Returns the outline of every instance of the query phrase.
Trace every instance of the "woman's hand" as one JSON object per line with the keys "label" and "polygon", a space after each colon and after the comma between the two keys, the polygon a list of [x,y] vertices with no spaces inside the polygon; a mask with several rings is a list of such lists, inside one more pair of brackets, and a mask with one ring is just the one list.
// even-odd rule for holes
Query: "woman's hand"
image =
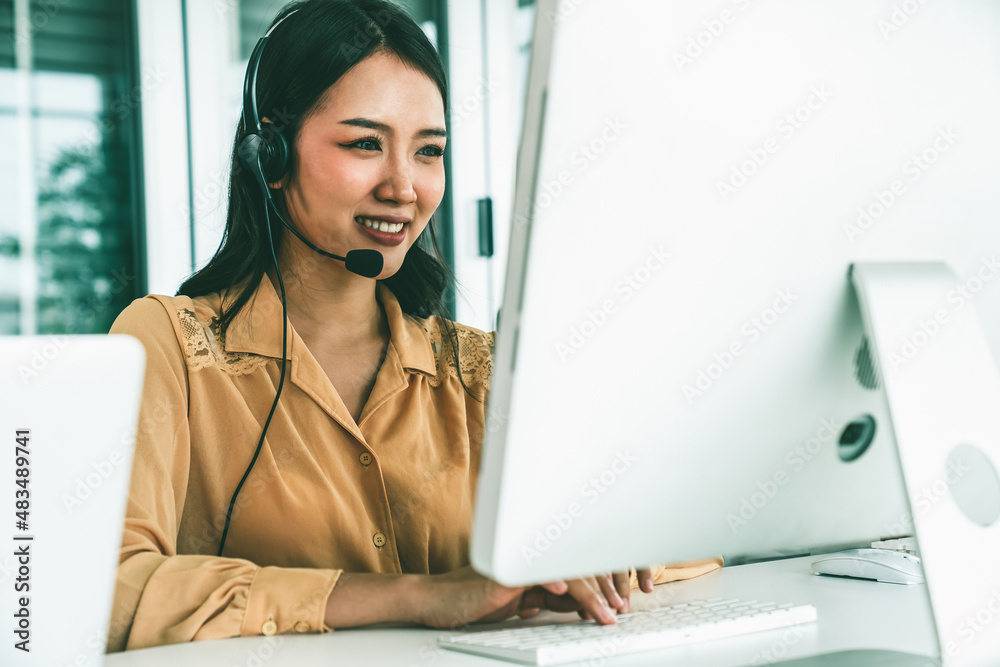
{"label": "woman's hand", "polygon": [[[630,608],[630,594],[631,588],[630,575],[626,573],[614,573],[567,581],[567,593],[560,596],[554,596],[541,587],[534,587],[524,593],[520,616],[529,617],[544,609],[556,611],[577,611],[581,618],[588,619],[593,618],[602,624],[613,623],[615,614],[628,612]],[[640,590],[650,594],[653,590],[653,577],[650,569],[641,569],[636,572]]]}
{"label": "woman's hand", "polygon": [[[581,578],[567,582],[559,581],[531,587],[507,587],[482,576],[469,567],[465,567],[445,574],[427,576],[422,581],[418,619],[421,624],[440,629],[461,626],[469,623],[499,621],[516,615],[527,618],[544,609],[562,612],[577,611],[582,618],[593,618],[602,624],[614,624],[616,613],[629,611],[630,578],[628,572]],[[640,586],[643,591],[652,593],[652,576],[649,569],[638,570]]]}

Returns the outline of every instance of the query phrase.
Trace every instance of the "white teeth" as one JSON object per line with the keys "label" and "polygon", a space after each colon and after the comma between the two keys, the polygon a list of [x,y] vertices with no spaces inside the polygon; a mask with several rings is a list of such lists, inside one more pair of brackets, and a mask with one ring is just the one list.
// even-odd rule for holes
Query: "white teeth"
{"label": "white teeth", "polygon": [[365,226],[371,229],[383,232],[392,233],[399,233],[403,228],[405,223],[398,223],[390,224],[383,221],[378,221],[360,217],[356,219]]}

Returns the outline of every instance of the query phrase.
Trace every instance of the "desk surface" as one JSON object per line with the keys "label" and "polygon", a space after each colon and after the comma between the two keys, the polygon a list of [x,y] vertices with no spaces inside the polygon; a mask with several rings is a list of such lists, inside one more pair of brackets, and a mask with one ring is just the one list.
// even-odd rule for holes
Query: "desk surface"
{"label": "desk surface", "polygon": [[[692,580],[661,585],[648,595],[633,591],[633,609],[648,609],[698,598],[724,597],[813,604],[818,610],[818,623],[675,648],[610,658],[605,664],[611,667],[673,664],[688,667],[732,667],[767,664],[787,659],[856,648],[879,648],[933,655],[937,649],[924,585],[908,586],[815,576],[810,569],[811,557],[726,568]],[[416,628],[367,628],[316,635],[241,638],[175,645],[106,656],[106,667],[192,667],[228,665],[283,667],[342,664],[370,667],[438,667],[467,666],[500,667],[511,663],[438,649],[435,640],[441,631]],[[545,613],[520,625],[576,619],[575,615]]]}

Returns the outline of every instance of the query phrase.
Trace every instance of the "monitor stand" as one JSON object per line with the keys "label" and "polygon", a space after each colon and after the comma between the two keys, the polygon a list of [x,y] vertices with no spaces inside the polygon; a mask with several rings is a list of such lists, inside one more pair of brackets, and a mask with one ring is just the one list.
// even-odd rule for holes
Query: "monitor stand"
{"label": "monitor stand", "polygon": [[1000,481],[996,472],[1000,461],[1000,377],[973,305],[975,287],[982,288],[982,280],[974,275],[962,281],[943,263],[859,263],[852,267],[851,274],[865,326],[887,394],[892,425],[927,584],[943,665],[958,667],[1000,664]]}
{"label": "monitor stand", "polygon": [[792,667],[830,667],[841,665],[984,667],[1000,665],[1000,479],[996,473],[1000,460],[1000,377],[973,306],[974,294],[983,284],[976,275],[962,281],[943,263],[865,263],[856,263],[850,270],[865,329],[888,399],[891,424],[880,425],[894,435],[911,511],[902,523],[912,523],[919,546],[941,657],[936,658],[884,651],[849,651],[780,663]]}

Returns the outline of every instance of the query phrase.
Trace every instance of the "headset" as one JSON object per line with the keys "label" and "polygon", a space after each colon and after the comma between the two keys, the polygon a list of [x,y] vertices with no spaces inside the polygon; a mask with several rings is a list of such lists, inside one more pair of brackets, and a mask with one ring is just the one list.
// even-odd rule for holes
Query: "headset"
{"label": "headset", "polygon": [[217,555],[222,556],[237,497],[259,456],[266,434],[280,397],[285,379],[287,360],[287,339],[288,323],[286,294],[275,251],[270,216],[271,209],[285,227],[311,249],[324,256],[343,261],[348,270],[364,277],[375,278],[382,272],[384,258],[378,251],[370,249],[357,249],[349,251],[345,257],[332,254],[317,247],[284,219],[275,202],[269,183],[280,181],[288,172],[291,161],[291,146],[280,128],[269,122],[262,122],[257,108],[257,80],[264,49],[272,33],[289,17],[300,10],[295,9],[275,23],[257,43],[251,53],[244,82],[242,124],[246,134],[238,144],[237,153],[239,160],[253,175],[263,194],[267,233],[280,291],[283,318],[281,367],[277,391],[254,454],[230,501]]}

